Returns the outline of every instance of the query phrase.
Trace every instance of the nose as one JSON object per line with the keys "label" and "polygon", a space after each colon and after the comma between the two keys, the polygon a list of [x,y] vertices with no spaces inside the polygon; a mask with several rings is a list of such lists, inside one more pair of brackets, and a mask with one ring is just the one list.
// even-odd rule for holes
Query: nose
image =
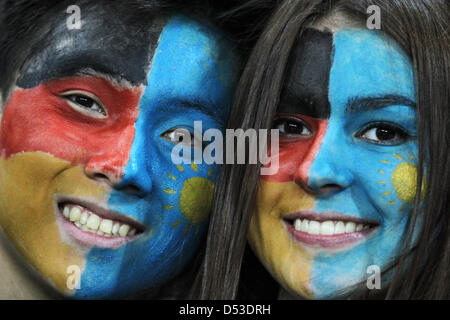
{"label": "nose", "polygon": [[129,152],[128,162],[126,156],[123,151],[115,150],[108,153],[108,155],[94,156],[85,164],[85,174],[90,178],[122,192],[140,197],[145,197],[152,189],[152,181],[147,164],[148,161],[144,152],[137,152],[144,150],[142,145],[146,145],[142,138],[136,136]]}
{"label": "nose", "polygon": [[317,139],[309,149],[308,153],[300,164],[294,178],[295,182],[307,191],[317,196],[328,196],[342,191],[350,186],[353,180],[353,176],[348,165],[355,165],[344,159],[345,155],[337,141],[327,141],[327,135],[322,139]]}

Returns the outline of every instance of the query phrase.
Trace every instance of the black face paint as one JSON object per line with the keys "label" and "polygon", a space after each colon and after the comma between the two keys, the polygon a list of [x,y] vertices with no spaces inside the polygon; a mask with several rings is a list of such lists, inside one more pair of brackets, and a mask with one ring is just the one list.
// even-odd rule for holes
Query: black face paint
{"label": "black face paint", "polygon": [[81,7],[82,17],[82,25],[80,30],[69,30],[66,25],[67,14],[63,11],[55,14],[56,21],[51,26],[45,37],[32,48],[32,55],[26,62],[21,70],[17,83],[20,88],[32,88],[43,82],[62,77],[72,76],[84,69],[92,69],[97,72],[103,73],[129,81],[133,85],[146,84],[147,75],[154,52],[157,46],[159,36],[163,28],[164,23],[162,18],[149,15],[146,19],[133,20],[122,18],[120,12],[101,6]]}
{"label": "black face paint", "polygon": [[329,79],[332,62],[333,42],[333,37],[331,33],[323,32],[313,29],[306,29],[301,38],[296,40],[287,65],[287,75],[277,111],[279,113],[295,113],[321,119],[325,119],[329,117],[330,113],[330,105],[328,97]]}

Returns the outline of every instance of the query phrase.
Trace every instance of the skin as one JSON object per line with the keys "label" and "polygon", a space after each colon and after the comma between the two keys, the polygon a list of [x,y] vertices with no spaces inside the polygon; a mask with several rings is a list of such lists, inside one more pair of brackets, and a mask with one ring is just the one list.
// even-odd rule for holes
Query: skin
{"label": "skin", "polygon": [[[257,205],[250,224],[249,241],[260,260],[284,288],[294,295],[315,299],[340,297],[351,292],[350,286],[367,281],[367,266],[378,265],[382,271],[395,259],[404,236],[416,190],[417,158],[418,151],[413,73],[410,60],[396,43],[382,32],[342,27],[331,32],[309,29],[302,41],[296,45],[290,59],[289,72],[274,124],[280,131],[279,172],[272,176],[261,176]],[[294,230],[295,219],[314,221],[352,221],[367,225],[368,229],[346,235],[322,235],[310,236],[305,232]],[[388,280],[389,276],[382,276],[382,287]]]}
{"label": "skin", "polygon": [[[36,53],[28,59],[20,73],[14,89],[5,104],[0,131],[0,224],[6,238],[34,270],[60,293],[77,298],[99,298],[124,297],[149,288],[157,288],[179,273],[196,252],[206,228],[216,175],[216,166],[204,164],[176,166],[171,161],[171,151],[177,141],[173,134],[174,128],[183,128],[193,133],[193,121],[202,121],[203,131],[212,128],[224,129],[239,68],[239,58],[231,43],[219,32],[207,24],[185,16],[151,17],[141,24],[133,25],[109,9],[97,7],[93,10],[83,10],[84,25],[80,31],[67,31],[64,20],[56,21]],[[118,220],[130,221],[140,227],[138,234],[128,241],[114,246],[102,240],[85,239],[62,214],[62,202],[89,207],[94,213],[115,212]],[[69,266],[77,266],[81,271],[79,289],[68,288]],[[113,19],[117,22],[111,26],[103,22]]]}

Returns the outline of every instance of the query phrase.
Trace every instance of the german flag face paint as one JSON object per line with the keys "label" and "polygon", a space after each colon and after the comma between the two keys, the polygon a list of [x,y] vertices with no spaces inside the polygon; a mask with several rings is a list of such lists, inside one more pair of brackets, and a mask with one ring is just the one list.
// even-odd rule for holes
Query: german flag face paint
{"label": "german flag face paint", "polygon": [[[42,43],[46,43],[27,61],[5,106],[0,129],[0,225],[10,240],[31,265],[60,292],[79,298],[102,298],[121,297],[161,285],[179,272],[194,255],[205,230],[210,209],[217,167],[205,164],[185,166],[171,164],[171,151],[176,142],[171,134],[175,128],[184,128],[193,132],[193,121],[202,121],[203,129],[215,128],[224,129],[239,68],[239,58],[232,45],[222,34],[207,25],[183,16],[173,16],[166,19],[149,17],[148,29],[140,27],[136,37],[128,37],[136,27],[119,20],[108,30],[98,30],[101,20],[111,18],[112,12],[86,10],[84,19],[89,22],[79,31],[69,31],[57,22]],[[75,286],[71,285],[74,267],[80,269],[80,282]]]}
{"label": "german flag face paint", "polygon": [[[280,130],[279,169],[277,175],[261,177],[256,209],[251,221],[249,236],[251,245],[265,266],[280,283],[291,292],[309,298],[326,298],[339,297],[349,293],[349,287],[367,281],[369,266],[376,265],[384,271],[398,255],[415,197],[417,170],[417,152],[415,98],[412,67],[409,59],[394,41],[381,32],[358,29],[342,29],[332,34],[308,28],[293,49],[285,85],[273,127]],[[382,286],[389,281],[389,273],[381,278]]]}

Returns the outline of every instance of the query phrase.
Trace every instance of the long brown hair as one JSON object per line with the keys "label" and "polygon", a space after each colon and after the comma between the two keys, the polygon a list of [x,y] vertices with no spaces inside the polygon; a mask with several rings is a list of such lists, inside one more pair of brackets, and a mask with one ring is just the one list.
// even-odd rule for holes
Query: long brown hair
{"label": "long brown hair", "polygon": [[[382,294],[382,298],[450,298],[450,219],[447,215],[450,202],[450,116],[449,112],[450,58],[449,3],[445,0],[285,0],[276,5],[272,16],[254,47],[239,84],[228,128],[270,128],[283,86],[286,64],[295,40],[307,26],[336,8],[363,22],[368,18],[367,8],[371,5],[377,5],[381,10],[382,30],[396,41],[410,57],[414,69],[418,120],[417,124],[419,156],[417,186],[422,185],[422,181],[426,175],[426,192],[417,187],[415,207],[405,238],[404,247],[395,264],[397,268],[387,291]],[[234,299],[237,293],[243,256],[247,238],[247,231],[253,208],[259,179],[259,165],[224,165],[219,177],[210,225],[205,258],[195,293],[201,299]],[[412,237],[420,227],[416,246],[411,251]],[[368,290],[355,290],[359,297],[368,296]],[[419,206],[422,191],[426,193],[424,203]],[[419,213],[422,224],[416,224]]]}

